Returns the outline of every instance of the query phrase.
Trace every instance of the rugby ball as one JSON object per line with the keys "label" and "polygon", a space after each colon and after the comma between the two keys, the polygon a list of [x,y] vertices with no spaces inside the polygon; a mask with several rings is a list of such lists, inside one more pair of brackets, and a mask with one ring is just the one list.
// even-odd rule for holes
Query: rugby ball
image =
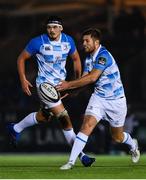
{"label": "rugby ball", "polygon": [[60,97],[60,94],[52,84],[47,82],[45,82],[41,84],[40,85],[39,87],[40,93],[42,97],[43,98],[47,101],[52,102],[54,103],[59,101]]}

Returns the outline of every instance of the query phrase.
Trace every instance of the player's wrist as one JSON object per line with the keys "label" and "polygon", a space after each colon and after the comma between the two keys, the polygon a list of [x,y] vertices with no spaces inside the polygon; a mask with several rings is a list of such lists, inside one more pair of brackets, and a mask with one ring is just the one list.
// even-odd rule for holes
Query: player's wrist
{"label": "player's wrist", "polygon": [[20,76],[20,81],[22,82],[27,81],[26,77],[23,75],[24,76]]}
{"label": "player's wrist", "polygon": [[67,89],[74,89],[74,86],[73,81],[68,81],[68,85]]}

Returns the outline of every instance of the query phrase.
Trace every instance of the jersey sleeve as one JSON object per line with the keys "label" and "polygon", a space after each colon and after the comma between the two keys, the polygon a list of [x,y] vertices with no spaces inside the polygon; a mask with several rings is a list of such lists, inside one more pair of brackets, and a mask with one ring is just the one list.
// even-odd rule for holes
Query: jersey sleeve
{"label": "jersey sleeve", "polygon": [[70,52],[69,50],[69,55],[73,54],[75,52],[76,48],[75,42],[74,41],[72,37],[68,36],[71,47]]}
{"label": "jersey sleeve", "polygon": [[100,54],[102,55],[97,56],[95,62],[93,66],[94,69],[98,69],[103,71],[105,68],[109,67],[112,63],[112,58],[111,57],[106,55],[107,54],[103,55],[105,54]]}
{"label": "jersey sleeve", "polygon": [[29,42],[26,46],[25,49],[29,54],[33,55],[37,53],[37,51],[38,53],[41,45],[41,43],[40,38],[36,37],[38,38],[34,38],[31,40]]}

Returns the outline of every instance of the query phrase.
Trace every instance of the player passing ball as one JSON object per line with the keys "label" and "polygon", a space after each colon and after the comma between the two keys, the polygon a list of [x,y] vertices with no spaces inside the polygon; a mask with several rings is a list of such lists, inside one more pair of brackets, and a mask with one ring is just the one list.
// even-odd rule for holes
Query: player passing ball
{"label": "player passing ball", "polygon": [[101,34],[100,30],[96,29],[88,29],[83,32],[83,46],[86,53],[88,54],[85,60],[83,76],[77,80],[69,81],[64,81],[55,87],[60,91],[68,89],[72,89],[84,86],[88,84],[94,83],[94,91],[90,98],[89,102],[86,109],[83,123],[79,132],[77,135],[72,148],[68,163],[62,166],[60,169],[63,170],[71,169],[74,165],[78,156],[85,146],[91,133],[97,124],[102,120],[107,120],[109,123],[113,140],[118,143],[123,143],[129,146],[130,152],[132,159],[132,163],[137,163],[140,157],[140,153],[138,149],[138,145],[137,140],[133,139],[132,138],[129,133],[124,132],[123,128],[127,111],[126,97],[125,96],[123,85],[121,81],[120,73],[118,67],[114,58],[106,48],[101,45]]}

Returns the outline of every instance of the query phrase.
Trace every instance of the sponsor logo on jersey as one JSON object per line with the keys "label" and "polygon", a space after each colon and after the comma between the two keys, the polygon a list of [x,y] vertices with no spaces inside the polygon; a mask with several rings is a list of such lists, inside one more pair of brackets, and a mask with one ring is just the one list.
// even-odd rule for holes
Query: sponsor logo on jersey
{"label": "sponsor logo on jersey", "polygon": [[61,46],[59,45],[54,45],[53,47],[53,51],[61,51]]}
{"label": "sponsor logo on jersey", "polygon": [[66,44],[63,45],[63,50],[67,51],[68,49],[68,45]]}
{"label": "sponsor logo on jersey", "polygon": [[55,57],[56,61],[57,61],[61,59],[61,56],[57,56]]}
{"label": "sponsor logo on jersey", "polygon": [[47,51],[51,50],[50,46],[45,46],[45,50]]}
{"label": "sponsor logo on jersey", "polygon": [[98,64],[105,65],[106,63],[106,58],[104,57],[99,57],[98,60]]}

